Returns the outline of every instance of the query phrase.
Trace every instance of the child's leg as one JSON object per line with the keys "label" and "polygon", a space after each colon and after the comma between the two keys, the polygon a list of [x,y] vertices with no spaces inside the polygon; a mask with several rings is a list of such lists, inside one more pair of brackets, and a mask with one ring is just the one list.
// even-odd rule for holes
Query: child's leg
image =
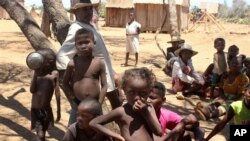
{"label": "child's leg", "polygon": [[135,55],[135,66],[137,66],[138,60],[138,52],[136,52]]}
{"label": "child's leg", "polygon": [[125,59],[125,64],[123,65],[127,66],[128,65],[129,53],[127,51]]}
{"label": "child's leg", "polygon": [[71,109],[68,123],[68,127],[75,122],[76,122],[77,109],[78,105],[77,106],[76,102],[73,102],[72,104],[72,108]]}

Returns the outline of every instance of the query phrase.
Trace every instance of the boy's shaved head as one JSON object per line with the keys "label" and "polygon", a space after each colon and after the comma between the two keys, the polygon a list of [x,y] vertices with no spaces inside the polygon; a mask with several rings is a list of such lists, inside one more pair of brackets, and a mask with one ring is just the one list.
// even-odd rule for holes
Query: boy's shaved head
{"label": "boy's shaved head", "polygon": [[78,107],[82,108],[80,109],[86,109],[90,111],[87,111],[93,115],[97,116],[102,114],[102,109],[101,105],[96,99],[89,97],[87,98],[86,98],[83,100],[81,102]]}
{"label": "boy's shaved head", "polygon": [[165,97],[166,90],[165,86],[160,82],[156,81],[153,83],[153,88],[158,89],[161,93],[160,92],[160,97],[163,98]]}
{"label": "boy's shaved head", "polygon": [[[80,29],[76,32],[75,37],[77,37],[78,35],[85,34],[89,34],[91,38],[93,41],[94,42],[95,42],[94,33],[90,30],[86,28],[82,28]],[[75,38],[75,39],[76,39],[77,38]]]}

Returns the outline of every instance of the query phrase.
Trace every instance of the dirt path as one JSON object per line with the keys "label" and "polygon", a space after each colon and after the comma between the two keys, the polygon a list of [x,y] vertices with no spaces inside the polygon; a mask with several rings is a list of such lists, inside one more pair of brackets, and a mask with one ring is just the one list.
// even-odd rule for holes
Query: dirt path
{"label": "dirt path", "polygon": [[[30,132],[30,120],[29,113],[31,96],[29,92],[29,88],[32,72],[26,67],[25,60],[27,54],[33,51],[29,43],[22,33],[17,25],[12,21],[0,20],[0,107],[1,111],[0,118],[0,141],[11,140],[15,141],[20,140],[34,140],[35,134]],[[182,36],[188,44],[192,45],[194,50],[196,50],[200,53],[194,57],[193,60],[195,68],[199,71],[203,71],[212,61],[212,54],[216,51],[213,47],[213,40],[217,37],[224,37],[226,40],[226,46],[234,44],[240,47],[240,53],[243,53],[249,56],[250,55],[249,44],[250,44],[249,35],[226,34],[218,33],[216,28],[214,27],[213,33],[207,34],[203,32],[202,26],[201,28],[192,33],[184,34]],[[142,33],[140,36],[141,50],[139,57],[139,67],[145,66],[153,70],[157,76],[158,80],[162,81],[169,89],[171,79],[162,72],[162,68],[157,67],[153,64],[157,64],[161,67],[164,67],[165,61],[162,54],[156,46],[153,33]],[[121,73],[126,69],[131,68],[134,66],[125,67],[121,67],[121,64],[124,63],[125,53],[125,28],[119,28],[101,27],[100,30],[104,38],[111,57],[114,69],[119,73]],[[49,141],[61,139],[65,131],[70,110],[69,105],[64,95],[62,93],[62,118],[60,122],[55,124],[55,128],[48,133],[47,137]],[[181,114],[185,115],[193,111],[192,104],[187,101],[180,101],[176,99],[174,95],[166,94],[168,107]],[[234,31],[248,31],[250,30],[249,26],[243,25],[226,24],[225,26],[227,30]],[[160,34],[158,38],[162,47],[166,48],[169,44],[166,42],[170,40],[169,34]],[[209,133],[217,121],[213,121],[205,122],[201,121],[201,125],[206,130],[206,134]],[[224,136],[226,129],[220,134],[217,135],[212,139],[220,141],[226,140]],[[56,111],[55,106],[55,100],[53,97],[52,104],[53,110]],[[60,46],[58,43],[51,40],[58,50]],[[132,54],[129,64],[133,65],[134,63],[133,55]],[[191,101],[195,104],[195,99]],[[101,25],[104,23],[101,20]]]}

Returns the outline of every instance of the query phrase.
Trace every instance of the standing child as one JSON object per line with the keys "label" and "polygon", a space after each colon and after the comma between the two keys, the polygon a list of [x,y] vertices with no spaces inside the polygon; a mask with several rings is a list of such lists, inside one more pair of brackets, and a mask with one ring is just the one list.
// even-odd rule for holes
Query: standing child
{"label": "standing child", "polygon": [[[84,28],[77,30],[75,37],[75,46],[77,51],[77,55],[69,62],[63,78],[63,84],[65,89],[71,96],[74,102],[75,106],[72,108],[69,121],[69,125],[75,122],[76,120],[76,112],[77,106],[84,99],[88,97],[92,97],[96,99],[100,103],[102,104],[104,100],[106,94],[107,88],[106,75],[105,66],[104,62],[100,59],[93,56],[92,53],[92,49],[94,48],[95,44],[94,36],[92,31],[88,29]],[[100,81],[101,83],[101,89],[100,86]]]}
{"label": "standing child", "polygon": [[50,103],[55,89],[55,93],[57,102],[57,118],[56,122],[60,120],[60,94],[58,78],[59,77],[58,73],[55,68],[56,62],[56,56],[54,52],[50,49],[48,48],[42,48],[44,49],[39,49],[37,52],[41,54],[44,58],[44,61],[42,66],[34,71],[34,74],[31,82],[30,91],[32,93],[31,114],[31,129],[36,131],[38,136],[39,140],[44,141],[45,141],[45,138],[46,132],[49,126],[53,126],[54,120],[53,114]]}
{"label": "standing child", "polygon": [[[149,94],[152,87],[152,84],[155,78],[152,72],[145,68],[136,68],[134,69],[130,69],[125,71],[122,82],[122,87],[126,96],[128,102],[122,106],[117,108],[113,110],[109,113],[105,115],[97,117],[90,122],[90,126],[91,126],[96,130],[107,135],[115,138],[120,141],[153,141],[153,133],[160,136],[162,132],[161,131],[161,127],[155,113],[153,106],[146,102]],[[121,133],[121,135],[118,134],[105,127],[104,124],[108,123],[114,121],[118,123]]]}
{"label": "standing child", "polygon": [[89,122],[94,118],[101,115],[102,113],[102,109],[101,105],[97,100],[90,97],[85,99],[79,104],[77,111],[77,119],[76,123],[71,124],[65,134],[62,140],[63,141],[111,141],[110,138],[104,135],[99,133],[94,130],[89,126]]}
{"label": "standing child", "polygon": [[129,21],[126,25],[126,55],[125,62],[124,66],[126,66],[128,65],[129,53],[135,53],[135,66],[136,66],[138,62],[139,50],[139,37],[141,25],[137,22],[135,20],[135,12],[134,14],[133,12],[129,14]]}
{"label": "standing child", "polygon": [[234,124],[237,125],[250,125],[250,84],[247,84],[245,88],[244,96],[243,100],[236,101],[230,104],[229,108],[226,113],[226,114],[223,119],[219,122],[211,132],[206,138],[206,141],[210,140],[212,137],[222,130],[229,121],[233,118],[234,118]]}
{"label": "standing child", "polygon": [[[164,140],[170,140],[168,139],[175,140],[191,140],[191,137],[188,132],[184,132],[187,130],[188,131],[192,131],[194,134],[196,141],[198,141],[203,140],[204,136],[204,131],[199,127],[199,123],[194,115],[191,114],[183,118],[179,115],[178,114],[167,109],[163,107],[163,103],[164,103],[166,99],[165,96],[166,89],[164,85],[160,82],[155,81],[154,84],[148,99],[148,102],[152,103],[155,109],[156,113],[156,114],[161,125],[162,131],[162,137],[157,136],[153,136],[155,141]],[[166,133],[166,129],[170,130],[171,131]]]}

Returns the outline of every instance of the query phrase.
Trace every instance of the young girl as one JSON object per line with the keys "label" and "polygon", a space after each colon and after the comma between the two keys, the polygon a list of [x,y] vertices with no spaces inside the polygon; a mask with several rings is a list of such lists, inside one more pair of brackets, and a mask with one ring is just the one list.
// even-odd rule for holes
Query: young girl
{"label": "young girl", "polygon": [[244,74],[240,72],[240,71],[242,67],[242,58],[238,56],[239,57],[234,57],[229,63],[229,72],[225,74],[221,77],[221,80],[219,85],[220,89],[220,97],[216,98],[212,103],[206,106],[200,102],[198,102],[195,109],[196,113],[200,118],[200,119],[207,120],[210,118],[217,118],[225,114],[226,110],[229,108],[229,104],[233,102],[234,101],[241,99],[244,92],[244,86],[248,84],[250,82],[249,81],[248,77]]}
{"label": "young girl", "polygon": [[[122,87],[126,96],[128,102],[121,107],[116,108],[106,115],[100,116],[94,119],[90,122],[90,126],[96,130],[107,135],[112,137],[120,141],[153,141],[153,133],[160,136],[162,135],[161,127],[159,123],[153,106],[146,102],[152,86],[152,84],[155,79],[154,74],[146,68],[136,68],[134,69],[130,69],[125,71],[122,81]],[[105,127],[104,124],[108,123],[114,121],[118,123],[121,133],[121,135],[118,134]]]}

